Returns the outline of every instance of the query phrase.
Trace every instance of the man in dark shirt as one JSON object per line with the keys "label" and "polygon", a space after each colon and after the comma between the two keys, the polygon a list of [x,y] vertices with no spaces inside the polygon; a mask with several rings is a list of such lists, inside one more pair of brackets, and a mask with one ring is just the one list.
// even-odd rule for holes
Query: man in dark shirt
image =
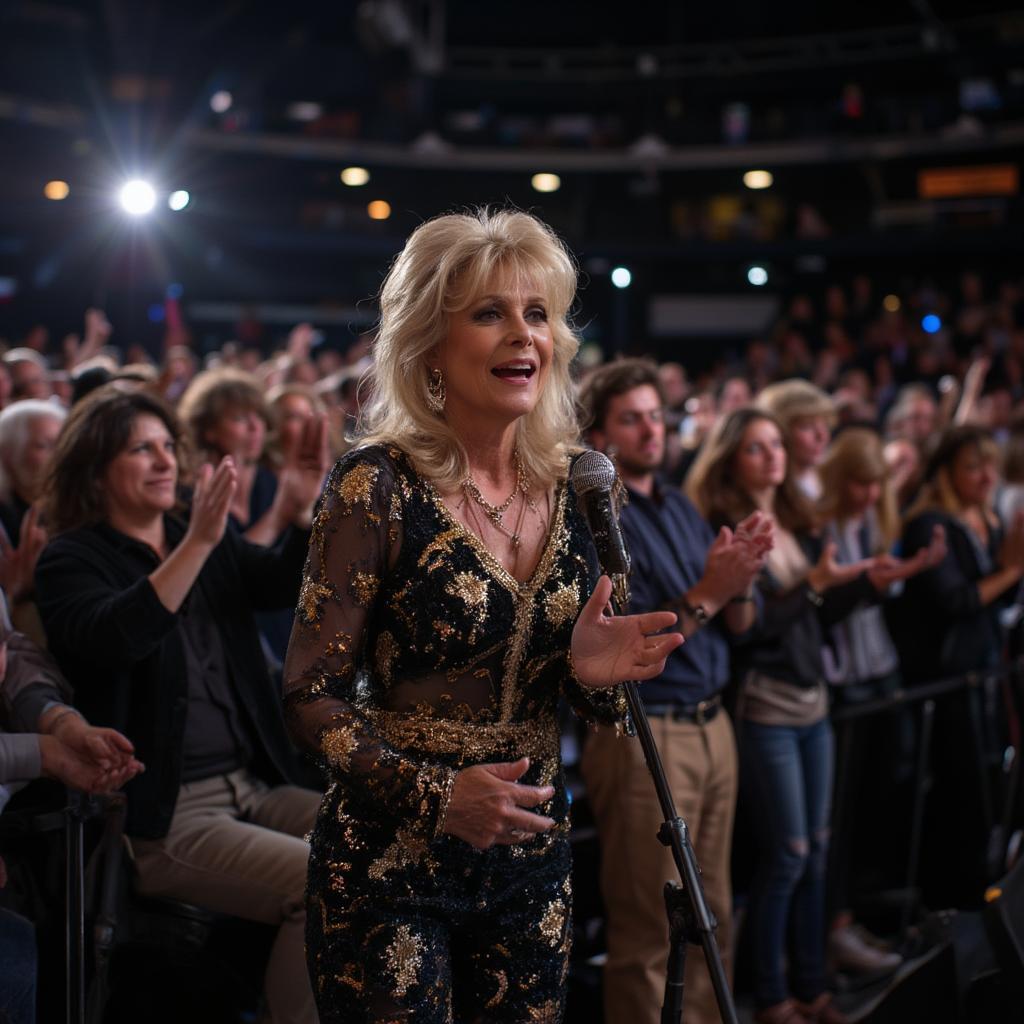
{"label": "man in dark shirt", "polygon": [[[640,691],[677,808],[687,823],[701,870],[708,903],[718,920],[718,943],[729,970],[731,900],[729,861],[738,775],[734,735],[719,695],[729,679],[728,634],[749,630],[756,613],[751,588],[771,545],[771,524],[758,512],[732,532],[724,528],[717,537],[690,502],[677,491],[663,487],[656,477],[665,453],[664,406],[655,365],[642,360],[623,360],[598,369],[585,383],[580,398],[591,443],[614,458],[630,499],[621,512],[621,528],[631,556],[631,612],[674,609],[687,642],[671,654],[660,677],[646,682]],[[663,899],[664,882],[678,878],[672,855],[656,838],[662,816],[638,740],[618,737],[611,729],[598,729],[588,737],[581,765],[602,842],[602,888],[607,914],[608,956],[604,971],[605,1019],[643,1024],[658,1024],[668,950],[668,928]],[[685,983],[685,1018],[689,1024],[719,1021],[715,998],[701,950],[689,947]]]}

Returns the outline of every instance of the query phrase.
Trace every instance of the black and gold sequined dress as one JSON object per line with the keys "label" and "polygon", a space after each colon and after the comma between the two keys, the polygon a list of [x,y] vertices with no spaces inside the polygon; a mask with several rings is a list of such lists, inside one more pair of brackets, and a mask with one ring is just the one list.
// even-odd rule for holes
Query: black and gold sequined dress
{"label": "black and gold sequined dress", "polygon": [[[570,931],[568,807],[560,763],[556,708],[561,694],[587,719],[621,722],[627,713],[621,689],[589,690],[574,680],[568,662],[571,630],[594,581],[589,535],[565,484],[557,489],[548,541],[532,578],[520,584],[453,515],[400,449],[375,446],[354,450],[335,466],[318,509],[285,671],[286,708],[293,737],[326,760],[331,779],[312,838],[308,891],[308,957],[323,1024],[396,1021],[545,1021],[561,1020]],[[516,760],[526,754],[532,763],[522,783],[555,786],[554,798],[536,810],[556,820],[556,827],[521,844],[480,851],[442,830],[455,772],[473,764]]]}

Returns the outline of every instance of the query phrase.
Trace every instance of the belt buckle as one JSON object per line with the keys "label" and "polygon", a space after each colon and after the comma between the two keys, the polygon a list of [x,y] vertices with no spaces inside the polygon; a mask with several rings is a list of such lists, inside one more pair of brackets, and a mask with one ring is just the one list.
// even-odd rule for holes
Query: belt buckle
{"label": "belt buckle", "polygon": [[698,703],[696,709],[694,716],[695,723],[702,726],[705,725],[708,719],[707,713],[713,704],[713,699],[706,699]]}

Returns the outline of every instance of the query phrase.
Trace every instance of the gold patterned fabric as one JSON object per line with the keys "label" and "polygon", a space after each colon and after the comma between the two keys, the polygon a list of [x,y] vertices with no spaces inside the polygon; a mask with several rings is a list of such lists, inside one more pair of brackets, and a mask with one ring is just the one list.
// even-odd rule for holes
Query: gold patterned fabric
{"label": "gold patterned fabric", "polygon": [[[570,931],[568,808],[560,762],[556,713],[560,694],[589,719],[620,723],[627,713],[620,689],[589,691],[574,680],[567,659],[572,627],[595,578],[590,538],[566,484],[556,494],[549,538],[534,575],[521,584],[456,520],[399,449],[376,446],[351,451],[332,471],[317,512],[285,673],[286,715],[294,738],[324,761],[332,778],[312,838],[309,880],[308,953],[323,1024],[366,1021],[559,1021]],[[522,844],[480,852],[442,830],[455,773],[470,765],[515,760],[530,756],[526,785],[553,784],[555,797],[536,810],[556,820],[555,828]]]}

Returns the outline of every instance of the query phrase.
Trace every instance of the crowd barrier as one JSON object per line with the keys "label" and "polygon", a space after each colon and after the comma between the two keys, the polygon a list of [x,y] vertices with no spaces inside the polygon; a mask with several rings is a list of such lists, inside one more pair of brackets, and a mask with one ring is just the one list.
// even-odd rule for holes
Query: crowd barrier
{"label": "crowd barrier", "polygon": [[[850,772],[857,726],[883,715],[904,714],[912,717],[914,727],[912,800],[900,930],[905,930],[919,908],[917,884],[922,854],[922,828],[932,781],[936,714],[940,703],[964,694],[963,710],[966,716],[963,733],[971,743],[970,761],[974,769],[974,787],[988,851],[986,871],[993,882],[1011,867],[1018,853],[1024,822],[1024,808],[1021,803],[1021,723],[1024,719],[1024,656],[990,670],[973,671],[921,684],[901,687],[884,697],[835,707],[831,716],[836,735],[836,783],[834,789],[833,822],[847,821],[848,806],[858,781]],[[848,837],[836,836],[838,843]]]}

